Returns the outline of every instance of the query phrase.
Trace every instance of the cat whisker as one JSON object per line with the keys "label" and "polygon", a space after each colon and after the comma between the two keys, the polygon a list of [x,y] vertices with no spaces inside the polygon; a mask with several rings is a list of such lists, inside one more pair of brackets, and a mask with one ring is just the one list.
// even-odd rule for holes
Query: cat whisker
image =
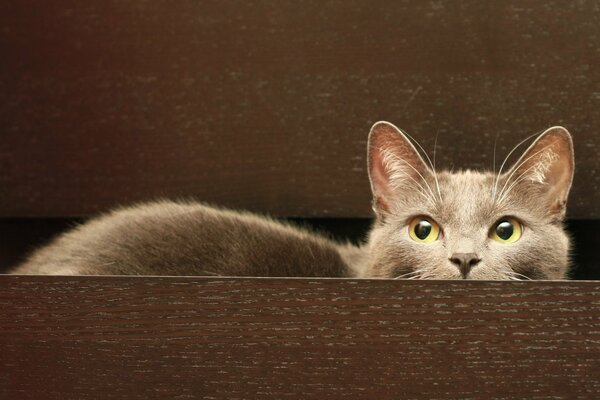
{"label": "cat whisker", "polygon": [[430,194],[426,193],[425,188],[417,181],[413,178],[409,176],[410,180],[414,182],[419,188],[418,192],[424,197],[426,201],[435,203],[435,201],[431,199],[433,199],[433,192],[432,194],[430,189]]}
{"label": "cat whisker", "polygon": [[532,280],[531,278],[525,275],[512,270],[512,271],[507,272],[507,277],[512,280]]}
{"label": "cat whisker", "polygon": [[[503,186],[500,192],[498,202],[501,202],[505,196],[504,197],[504,192],[507,186],[511,179],[520,167],[528,161],[539,154],[545,151],[546,149],[555,144],[555,142],[553,142],[531,155],[514,167],[514,171],[510,174],[507,180]],[[517,179],[517,181],[510,186],[509,189],[515,186],[516,183],[523,180],[519,180],[521,177],[526,176],[528,172],[534,168],[538,168],[535,164],[525,170]]]}
{"label": "cat whisker", "polygon": [[[394,182],[394,171],[401,170],[403,169],[399,168],[393,168],[393,164],[398,162],[402,163],[406,165],[410,168],[420,177],[422,181],[426,186],[429,191],[431,198],[423,193],[428,201],[435,203],[435,195],[431,187],[427,181],[419,171],[411,164],[405,160],[397,157],[389,152],[383,152],[384,161],[386,165],[391,166],[390,170],[392,173],[392,177],[391,181]],[[407,176],[416,184],[420,187],[423,192],[426,188],[409,175],[403,174],[403,176]]]}
{"label": "cat whisker", "polygon": [[[495,167],[496,163],[496,157],[497,143],[499,136],[498,132],[495,136],[493,152],[493,168],[492,170],[495,175],[496,173]],[[492,198],[494,198],[494,194],[492,190]]]}
{"label": "cat whisker", "polygon": [[511,149],[511,150],[507,155],[502,163],[498,172],[496,176],[496,179],[494,185],[492,197],[495,201],[497,192],[497,188],[502,171],[505,165],[512,154],[523,144],[532,138],[540,134],[544,130],[541,130],[531,135],[524,139]]}
{"label": "cat whisker", "polygon": [[419,277],[420,273],[420,271],[412,271],[398,276],[392,279],[414,279]]}
{"label": "cat whisker", "polygon": [[423,272],[419,277],[419,279],[424,280],[428,280],[435,279],[439,278],[434,274],[433,274],[430,272]]}
{"label": "cat whisker", "polygon": [[[421,151],[428,161],[429,164],[433,172],[439,198],[440,201],[442,201],[441,190],[440,192],[439,184],[435,167],[435,165],[432,161],[428,154],[416,139],[415,139],[410,135],[403,130],[399,128],[398,129],[414,143],[418,146]],[[437,140],[437,134],[436,136],[436,142]],[[435,147],[434,145],[434,149],[435,151]]]}
{"label": "cat whisker", "polygon": [[506,191],[503,190],[499,197],[497,203],[502,203],[508,196],[514,187],[524,180],[526,178],[529,171],[529,170],[534,167],[530,167],[515,180],[506,190]]}
{"label": "cat whisker", "polygon": [[532,279],[526,275],[524,275],[516,271],[512,271],[511,270],[510,275],[520,280],[525,281],[531,281]]}
{"label": "cat whisker", "polygon": [[438,138],[440,130],[439,128],[436,133],[435,140],[434,140],[433,161],[433,171],[436,184],[440,201],[441,203],[443,200],[439,186],[439,183],[437,178],[436,165],[436,151]]}
{"label": "cat whisker", "polygon": [[508,195],[516,185],[524,180],[527,176],[530,170],[536,166],[532,166],[524,171],[523,173],[519,175],[515,181],[511,183],[511,185],[507,188],[502,190],[496,202],[497,203],[502,203],[508,196]]}

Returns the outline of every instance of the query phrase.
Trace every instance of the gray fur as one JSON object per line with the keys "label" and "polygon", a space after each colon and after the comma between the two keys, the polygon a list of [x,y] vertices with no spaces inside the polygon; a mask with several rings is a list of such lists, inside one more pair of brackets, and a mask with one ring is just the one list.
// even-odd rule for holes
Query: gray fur
{"label": "gray fur", "polygon": [[347,265],[339,251],[340,246],[332,241],[303,230],[251,214],[213,208],[199,203],[179,203],[163,201],[120,209],[94,219],[59,237],[53,242],[37,251],[22,265],[12,272],[16,274],[104,275],[189,275],[230,276],[329,276],[344,277],[348,275]]}
{"label": "gray fur", "polygon": [[[573,155],[569,134],[561,127],[543,133],[511,170],[502,174],[469,171],[437,173],[427,166],[409,140],[392,124],[380,122],[372,128],[369,140],[369,168],[376,218],[367,243],[360,247],[338,243],[312,232],[256,215],[211,207],[198,203],[157,202],[120,209],[94,219],[60,236],[48,245],[37,250],[24,263],[13,270],[13,274],[174,275],[247,276],[362,277],[429,279],[564,279],[568,270],[569,240],[562,226],[567,196],[572,177]],[[409,237],[407,223],[419,214],[429,216],[441,225],[443,234],[439,240],[429,244],[417,243]],[[502,216],[513,216],[523,222],[525,229],[521,239],[511,244],[496,243],[488,237],[490,227]],[[482,260],[464,277],[449,259],[456,253],[476,254]]]}
{"label": "gray fur", "polygon": [[[372,128],[369,143],[370,174],[377,220],[370,234],[368,245],[369,260],[364,275],[371,277],[399,277],[415,279],[461,279],[461,272],[450,260],[454,254],[474,253],[481,260],[471,271],[466,279],[563,279],[567,277],[569,262],[569,239],[563,227],[567,195],[571,185],[574,165],[571,138],[565,128],[555,127],[543,132],[511,169],[503,174],[469,171],[437,173],[426,165],[407,138],[393,125],[381,121]],[[409,237],[407,225],[412,218],[421,215],[430,217],[442,227],[443,237],[432,243],[417,243]],[[489,237],[490,228],[501,218],[506,216],[515,217],[524,224],[522,239],[510,244],[497,243]]]}

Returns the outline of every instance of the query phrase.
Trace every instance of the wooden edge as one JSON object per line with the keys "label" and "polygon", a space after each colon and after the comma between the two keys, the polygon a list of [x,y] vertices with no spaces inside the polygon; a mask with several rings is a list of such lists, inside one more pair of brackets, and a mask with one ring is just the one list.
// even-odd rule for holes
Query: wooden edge
{"label": "wooden edge", "polygon": [[600,281],[487,282],[277,278],[131,277],[56,276],[0,276],[0,397],[31,399],[95,398],[130,399],[190,397],[211,399],[272,398],[335,399],[340,398],[391,399],[404,398],[597,398],[600,394]]}

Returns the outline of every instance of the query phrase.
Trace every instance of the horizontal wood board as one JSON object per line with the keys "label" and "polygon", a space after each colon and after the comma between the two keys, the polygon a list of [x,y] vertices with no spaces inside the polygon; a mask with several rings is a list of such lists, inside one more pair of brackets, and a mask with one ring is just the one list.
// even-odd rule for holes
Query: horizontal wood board
{"label": "horizontal wood board", "polygon": [[38,277],[0,276],[0,397],[24,399],[139,399],[162,398],[245,399],[263,398],[348,399],[597,399],[600,395],[600,282],[497,282],[203,278],[101,277]]}
{"label": "horizontal wood board", "polygon": [[194,197],[200,200],[287,216],[365,217],[370,214],[365,155],[368,129],[375,120],[387,119],[409,131],[431,152],[435,135],[439,134],[437,157],[438,167],[492,168],[494,137],[498,136],[498,158],[524,137],[552,125],[563,124],[574,134],[578,168],[569,211],[573,218],[600,218],[600,179],[598,157],[600,118],[600,5],[594,1],[356,1],[183,1],[107,0],[47,2],[6,0],[0,6],[0,216],[82,216],[120,204],[160,197]]}

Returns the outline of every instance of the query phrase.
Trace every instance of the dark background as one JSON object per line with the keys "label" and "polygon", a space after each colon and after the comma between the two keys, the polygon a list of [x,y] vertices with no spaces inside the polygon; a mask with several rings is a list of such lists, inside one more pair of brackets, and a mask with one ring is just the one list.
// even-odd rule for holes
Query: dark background
{"label": "dark background", "polygon": [[43,2],[7,0],[0,3],[0,266],[5,267],[76,219],[122,204],[162,197],[190,197],[217,204],[301,219],[345,237],[359,238],[368,227],[370,200],[365,157],[367,130],[378,119],[390,120],[417,138],[429,152],[438,134],[437,163],[440,168],[492,168],[494,140],[498,138],[497,154],[500,159],[522,138],[553,125],[565,125],[574,135],[577,164],[576,176],[569,206],[569,226],[575,238],[576,277],[600,277],[594,258],[597,247],[600,210],[598,146],[600,121],[600,6],[597,2],[529,1],[278,1],[239,2],[229,1],[79,1]]}

